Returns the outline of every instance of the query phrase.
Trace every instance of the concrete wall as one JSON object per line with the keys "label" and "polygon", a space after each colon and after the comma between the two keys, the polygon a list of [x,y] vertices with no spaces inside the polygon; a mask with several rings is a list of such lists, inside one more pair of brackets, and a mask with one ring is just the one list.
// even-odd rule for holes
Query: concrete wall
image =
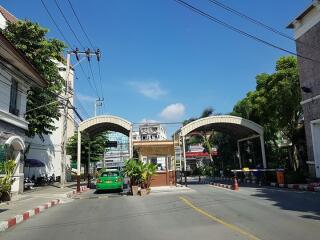
{"label": "concrete wall", "polygon": [[[302,102],[316,96],[320,95],[320,70],[319,63],[301,58],[299,56],[298,61],[300,80],[301,87],[307,87],[311,89],[312,93],[306,93],[302,91]],[[319,22],[297,39],[297,52],[301,55],[306,56],[310,58],[320,60],[320,22]],[[314,157],[311,132],[310,121],[317,119],[320,119],[320,99],[318,99],[302,104],[304,113],[305,127],[307,144],[308,156],[308,160],[312,162],[314,161]],[[314,166],[312,163],[310,166],[311,173],[314,173]]]}

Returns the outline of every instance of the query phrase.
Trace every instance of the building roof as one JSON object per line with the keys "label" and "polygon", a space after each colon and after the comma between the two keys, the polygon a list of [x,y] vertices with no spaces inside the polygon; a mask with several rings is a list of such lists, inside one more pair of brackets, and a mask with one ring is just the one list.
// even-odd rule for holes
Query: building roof
{"label": "building roof", "polygon": [[6,61],[17,69],[22,73],[32,80],[37,85],[42,86],[42,87],[46,86],[48,82],[44,79],[31,63],[29,61],[23,53],[23,52],[18,49],[0,32],[0,51],[1,57],[5,59]]}
{"label": "building roof", "polygon": [[173,147],[173,141],[171,140],[144,140],[142,141],[136,141],[132,144],[135,146],[170,146],[172,145]]}
{"label": "building roof", "polygon": [[133,142],[133,146],[141,155],[146,156],[162,156],[169,155],[173,156],[174,154],[174,144],[172,140],[162,140],[158,141],[137,141]]}
{"label": "building roof", "polygon": [[15,22],[19,20],[12,14],[10,12],[0,5],[0,12],[6,20],[6,21],[11,22]]}
{"label": "building roof", "polygon": [[307,8],[292,21],[292,22],[286,27],[291,29],[294,28],[294,23],[297,21],[299,21],[305,17],[309,12],[315,8],[320,4],[320,0],[314,0]]}

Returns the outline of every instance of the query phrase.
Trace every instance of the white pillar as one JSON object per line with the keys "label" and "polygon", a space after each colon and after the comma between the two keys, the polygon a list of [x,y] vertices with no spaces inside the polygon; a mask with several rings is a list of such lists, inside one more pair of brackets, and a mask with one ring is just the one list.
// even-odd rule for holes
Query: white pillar
{"label": "white pillar", "polygon": [[129,135],[129,157],[130,159],[133,158],[133,149],[132,134],[132,130],[130,130]]}
{"label": "white pillar", "polygon": [[78,136],[77,151],[77,176],[80,176],[81,172],[81,133],[79,129],[78,131]]}
{"label": "white pillar", "polygon": [[182,153],[181,149],[182,151],[181,146],[179,142],[179,160],[180,164],[179,167],[180,165],[179,169],[181,172],[182,168]]}
{"label": "white pillar", "polygon": [[182,137],[183,143],[183,151],[184,165],[184,171],[186,171],[186,159],[185,144],[185,136]]}
{"label": "white pillar", "polygon": [[264,137],[265,136],[261,135],[260,136],[261,151],[263,163],[263,168],[267,168],[267,164],[266,160],[265,149]]}
{"label": "white pillar", "polygon": [[237,141],[237,147],[238,151],[239,165],[240,169],[242,169],[241,155],[240,148],[240,144],[238,139]]}

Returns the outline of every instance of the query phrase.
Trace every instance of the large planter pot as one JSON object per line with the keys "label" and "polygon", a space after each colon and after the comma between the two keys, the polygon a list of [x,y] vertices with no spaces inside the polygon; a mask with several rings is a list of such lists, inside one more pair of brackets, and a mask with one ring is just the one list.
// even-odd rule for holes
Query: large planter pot
{"label": "large planter pot", "polygon": [[1,192],[0,195],[0,200],[3,201],[10,201],[11,199],[11,193],[9,192]]}
{"label": "large planter pot", "polygon": [[147,194],[150,194],[151,190],[151,188],[147,188],[146,191],[147,189]]}
{"label": "large planter pot", "polygon": [[132,188],[132,195],[138,195],[138,185],[133,185]]}
{"label": "large planter pot", "polygon": [[140,196],[142,196],[142,197],[147,195],[148,193],[147,194],[147,189],[141,189],[140,192]]}

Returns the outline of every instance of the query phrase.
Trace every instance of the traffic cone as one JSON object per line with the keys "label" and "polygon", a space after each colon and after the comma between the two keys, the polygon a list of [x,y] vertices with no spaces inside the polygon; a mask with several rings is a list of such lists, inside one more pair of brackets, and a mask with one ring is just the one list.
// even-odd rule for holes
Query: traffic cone
{"label": "traffic cone", "polygon": [[239,190],[239,186],[238,183],[237,178],[235,175],[232,187],[233,190]]}

